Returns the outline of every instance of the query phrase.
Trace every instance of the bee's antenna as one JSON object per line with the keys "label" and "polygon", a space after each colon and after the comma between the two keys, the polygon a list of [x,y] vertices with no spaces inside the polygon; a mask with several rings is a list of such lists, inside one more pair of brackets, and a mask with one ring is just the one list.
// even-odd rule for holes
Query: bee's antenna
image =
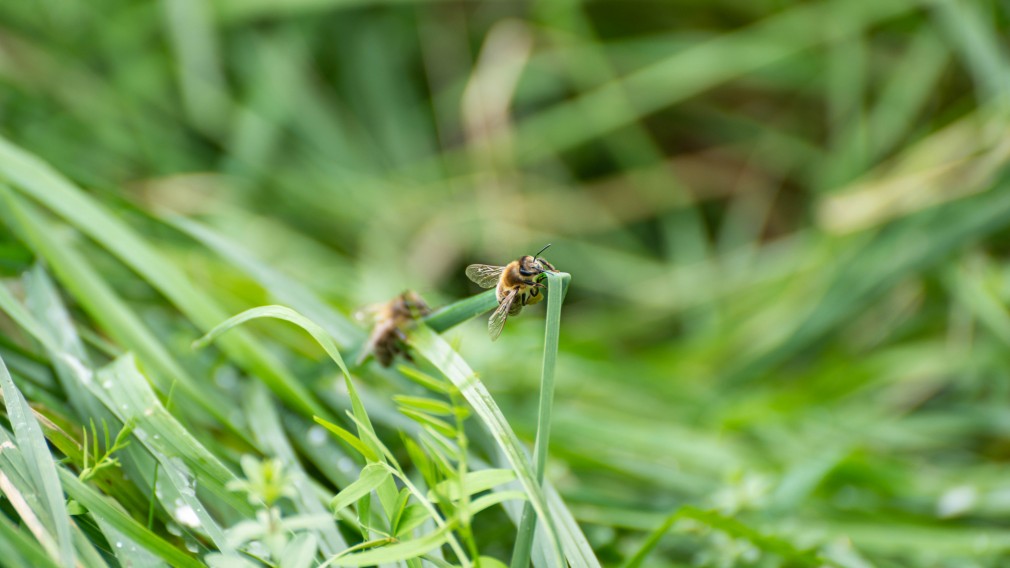
{"label": "bee's antenna", "polygon": [[536,260],[539,256],[542,253],[548,248],[551,246],[551,243],[548,243],[547,245],[542,248],[539,252],[534,255],[534,260]]}

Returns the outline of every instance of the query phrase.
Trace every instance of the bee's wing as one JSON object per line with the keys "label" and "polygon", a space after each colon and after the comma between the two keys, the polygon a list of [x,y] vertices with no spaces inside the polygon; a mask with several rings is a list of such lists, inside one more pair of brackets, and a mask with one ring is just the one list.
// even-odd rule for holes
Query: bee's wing
{"label": "bee's wing", "polygon": [[490,336],[493,342],[499,337],[514,302],[518,295],[518,289],[512,289],[506,295],[500,303],[498,307],[489,319],[488,327]]}
{"label": "bee's wing", "polygon": [[467,267],[465,271],[468,278],[483,288],[492,288],[496,286],[505,267],[501,266],[495,266],[483,264],[472,264]]}

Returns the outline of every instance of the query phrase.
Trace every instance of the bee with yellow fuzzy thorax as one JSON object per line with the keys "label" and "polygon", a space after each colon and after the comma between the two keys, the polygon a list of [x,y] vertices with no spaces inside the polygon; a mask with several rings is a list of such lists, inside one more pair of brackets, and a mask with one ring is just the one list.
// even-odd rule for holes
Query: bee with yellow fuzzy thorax
{"label": "bee with yellow fuzzy thorax", "polygon": [[524,306],[535,304],[543,300],[545,285],[540,282],[540,276],[546,272],[557,272],[556,268],[545,259],[538,256],[551,245],[549,243],[534,256],[525,255],[505,266],[498,266],[482,264],[471,264],[466,269],[466,274],[469,279],[483,288],[496,288],[496,294],[499,305],[489,319],[488,328],[492,342],[498,338],[508,317],[518,315]]}

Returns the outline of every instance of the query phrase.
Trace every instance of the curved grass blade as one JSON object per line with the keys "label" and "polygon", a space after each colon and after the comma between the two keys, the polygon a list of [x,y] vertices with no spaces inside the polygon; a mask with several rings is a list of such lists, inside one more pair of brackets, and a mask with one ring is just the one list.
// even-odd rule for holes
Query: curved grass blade
{"label": "curved grass blade", "polygon": [[363,343],[367,335],[342,314],[329,306],[314,292],[296,280],[263,263],[242,247],[204,225],[184,217],[173,215],[165,218],[167,222],[214,251],[223,258],[240,268],[258,282],[280,302],[304,314],[312,314],[314,320],[332,336],[338,344],[346,348]]}
{"label": "curved grass blade", "polygon": [[[266,317],[284,320],[299,326],[311,335],[337,365],[342,372],[352,405],[353,417],[359,428],[359,437],[372,451],[375,455],[382,456],[384,448],[376,440],[374,428],[352,382],[348,369],[332,337],[320,326],[296,311],[286,307],[277,305],[257,307],[238,314],[221,323],[193,344],[196,349],[205,346],[236,326],[253,319]],[[392,479],[388,479],[376,490],[388,518],[393,516],[398,493]]]}

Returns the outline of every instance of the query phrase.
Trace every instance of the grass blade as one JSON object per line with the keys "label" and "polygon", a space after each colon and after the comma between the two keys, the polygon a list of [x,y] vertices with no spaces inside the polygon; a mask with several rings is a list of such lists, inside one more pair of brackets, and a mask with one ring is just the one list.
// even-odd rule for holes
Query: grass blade
{"label": "grass blade", "polygon": [[[561,306],[564,299],[564,295],[562,283],[570,280],[568,273],[555,273],[547,272],[547,309],[538,419],[534,451],[534,464],[537,483],[542,487],[548,452],[548,445],[552,420],[555,369],[559,342]],[[535,512],[529,500],[524,506],[519,526],[511,564],[511,568],[525,568],[529,566],[530,556],[536,524]]]}
{"label": "grass blade", "polygon": [[75,562],[75,557],[70,522],[62,487],[57,475],[57,471],[41,428],[22,394],[15,385],[2,358],[0,358],[0,384],[8,417],[11,423],[19,450],[24,457],[27,477],[34,489],[35,495],[30,497],[39,504],[39,510],[35,511],[40,516],[42,524],[54,540],[55,548],[49,550],[50,555],[63,566],[72,566]]}
{"label": "grass blade", "polygon": [[422,325],[413,330],[408,339],[418,353],[434,365],[453,382],[467,400],[504,453],[539,517],[545,520],[544,525],[548,546],[554,549],[557,558],[563,558],[560,544],[552,517],[548,516],[547,503],[526,453],[511,427],[487,390],[467,363],[444,340],[428,327]]}

